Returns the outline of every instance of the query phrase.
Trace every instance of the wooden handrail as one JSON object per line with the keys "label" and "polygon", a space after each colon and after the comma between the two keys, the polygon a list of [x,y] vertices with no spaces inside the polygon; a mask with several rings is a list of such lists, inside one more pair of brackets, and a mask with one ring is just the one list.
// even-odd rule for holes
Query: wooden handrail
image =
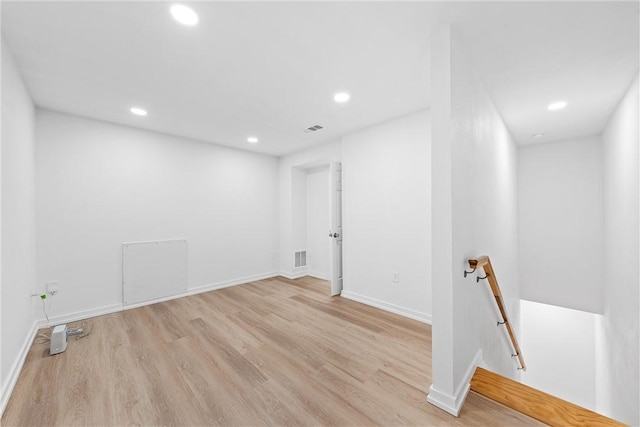
{"label": "wooden handrail", "polygon": [[472,259],[468,260],[469,265],[474,271],[480,268],[484,270],[486,278],[488,281],[492,292],[506,328],[521,369],[526,371],[526,366],[516,337],[508,317],[501,292],[494,272],[490,260],[488,256],[482,256],[476,259]]}

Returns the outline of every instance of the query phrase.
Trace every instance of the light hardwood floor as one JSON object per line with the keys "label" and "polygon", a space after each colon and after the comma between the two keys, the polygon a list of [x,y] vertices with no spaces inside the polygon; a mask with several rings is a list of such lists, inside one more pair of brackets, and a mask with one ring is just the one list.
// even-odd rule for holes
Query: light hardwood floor
{"label": "light hardwood floor", "polygon": [[1,422],[3,426],[136,425],[272,425],[333,425],[337,426],[374,425],[439,425],[500,426],[539,425],[536,421],[471,392],[459,418],[453,417],[427,403],[426,396],[431,379],[431,326],[338,297],[330,298],[328,283],[310,278],[291,280],[278,277],[90,319],[83,326],[92,333],[81,339],[71,337],[66,352],[55,356],[48,356],[48,343],[40,338],[34,343]]}

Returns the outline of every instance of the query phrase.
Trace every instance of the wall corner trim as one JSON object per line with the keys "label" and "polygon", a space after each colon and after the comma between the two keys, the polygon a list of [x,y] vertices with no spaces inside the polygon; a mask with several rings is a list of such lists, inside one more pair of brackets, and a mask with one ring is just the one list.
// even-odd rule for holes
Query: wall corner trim
{"label": "wall corner trim", "polygon": [[465,386],[464,395],[462,399],[452,395],[439,391],[431,384],[427,398],[427,402],[435,406],[456,417],[459,416],[462,406],[470,388],[470,385]]}
{"label": "wall corner trim", "polygon": [[374,307],[422,322],[428,324],[432,324],[432,319],[430,314],[410,309],[373,298],[362,295],[345,290],[343,290],[341,294],[342,297]]}
{"label": "wall corner trim", "polygon": [[29,351],[35,338],[38,328],[39,321],[33,321],[30,332],[23,343],[18,356],[12,366],[6,383],[4,384],[0,394],[0,418],[1,418],[7,405],[27,357]]}
{"label": "wall corner trim", "polygon": [[435,388],[433,384],[429,387],[429,393],[427,397],[427,402],[457,417],[459,414],[470,390],[470,382],[476,369],[483,361],[482,350],[479,349],[469,366],[462,380],[458,386],[455,393],[452,395],[442,392]]}

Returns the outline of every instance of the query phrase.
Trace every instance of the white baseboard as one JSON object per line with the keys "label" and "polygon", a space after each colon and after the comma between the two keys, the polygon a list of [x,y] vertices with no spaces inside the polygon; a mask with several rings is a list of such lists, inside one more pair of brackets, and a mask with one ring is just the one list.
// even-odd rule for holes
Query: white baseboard
{"label": "white baseboard", "polygon": [[189,296],[188,292],[183,292],[183,293],[171,295],[166,297],[158,298],[151,300],[144,301],[132,304],[126,304],[128,305],[121,304],[121,311],[129,310],[159,303]]}
{"label": "white baseboard", "polygon": [[427,396],[427,402],[437,407],[454,416],[458,417],[462,405],[457,403],[456,397],[447,393],[441,391],[435,388],[433,384],[429,387],[429,392]]}
{"label": "white baseboard", "polygon": [[433,384],[430,386],[429,393],[427,397],[427,401],[437,407],[457,417],[459,414],[465,401],[470,389],[470,383],[477,366],[483,361],[482,350],[479,349],[472,361],[453,395],[441,391],[435,388]]}
{"label": "white baseboard", "polygon": [[123,304],[113,304],[107,306],[99,307],[91,309],[54,316],[49,318],[49,322],[44,319],[39,319],[37,327],[40,328],[56,326],[56,325],[74,322],[84,320],[95,317],[109,314],[123,310]]}
{"label": "white baseboard", "polygon": [[307,277],[308,276],[321,280],[326,280],[324,281],[330,280],[328,279],[330,278],[325,275],[319,273],[311,272],[311,271],[307,273]]}
{"label": "white baseboard", "polygon": [[186,292],[165,297],[128,305],[118,304],[114,304],[87,310],[50,317],[48,324],[44,318],[38,321],[38,328],[73,322],[87,319],[120,311],[127,310],[157,303],[211,291],[269,278],[277,276],[280,273],[272,272],[271,273],[249,276],[237,279],[214,283],[200,286],[188,289]]}
{"label": "white baseboard", "polygon": [[20,351],[9,372],[9,375],[5,384],[3,384],[0,397],[0,417],[2,417],[19,376],[38,329],[38,322],[34,320],[30,331],[22,345]]}
{"label": "white baseboard", "polygon": [[368,305],[413,319],[424,323],[431,324],[431,315],[421,312],[396,305],[379,300],[354,293],[349,291],[343,290],[341,294],[342,297]]}
{"label": "white baseboard", "polygon": [[277,274],[278,275],[284,277],[288,279],[293,280],[301,278],[307,276],[308,274],[306,271],[304,272],[291,273],[287,272],[282,272],[282,271]]}
{"label": "white baseboard", "polygon": [[260,280],[271,278],[277,276],[278,272],[270,272],[270,273],[248,276],[236,279],[213,283],[190,288],[186,292],[169,296],[146,301],[134,304],[124,306],[124,310],[127,310],[140,307],[176,299],[225,288]]}
{"label": "white baseboard", "polygon": [[256,281],[267,279],[280,275],[282,273],[276,272],[270,272],[268,273],[260,274],[258,275],[248,276],[236,279],[220,282],[210,284],[192,288],[187,291],[186,296],[194,295],[202,293],[216,290],[234,286]]}

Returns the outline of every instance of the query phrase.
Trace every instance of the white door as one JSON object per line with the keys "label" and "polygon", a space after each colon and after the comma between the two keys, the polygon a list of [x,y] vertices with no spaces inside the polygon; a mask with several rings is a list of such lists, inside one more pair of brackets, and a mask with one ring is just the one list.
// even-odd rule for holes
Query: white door
{"label": "white door", "polygon": [[341,163],[335,162],[330,164],[330,189],[331,199],[330,203],[331,215],[331,229],[328,236],[332,239],[331,246],[331,296],[340,295],[343,288],[342,247],[342,242],[343,238],[342,234],[342,174]]}

